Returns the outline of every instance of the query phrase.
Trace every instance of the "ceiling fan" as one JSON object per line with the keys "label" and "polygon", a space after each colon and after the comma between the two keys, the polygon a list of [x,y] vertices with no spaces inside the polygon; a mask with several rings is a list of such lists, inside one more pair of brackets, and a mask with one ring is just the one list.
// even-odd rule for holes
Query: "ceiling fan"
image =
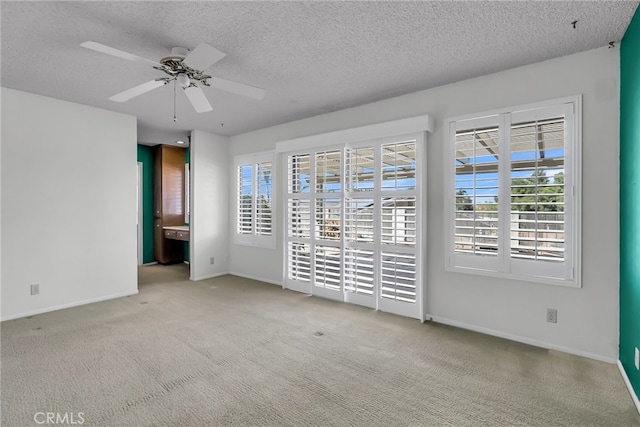
{"label": "ceiling fan", "polygon": [[204,70],[208,68],[226,56],[226,54],[205,43],[200,44],[192,50],[180,47],[174,47],[169,56],[163,58],[158,62],[150,60],[92,41],[81,42],[82,47],[145,65],[150,65],[168,75],[168,77],[161,77],[147,82],[112,96],[108,99],[117,102],[124,102],[171,82],[177,83],[183,90],[196,112],[201,113],[213,110],[200,85],[207,86],[259,100],[263,99],[266,91],[263,89],[205,74]]}

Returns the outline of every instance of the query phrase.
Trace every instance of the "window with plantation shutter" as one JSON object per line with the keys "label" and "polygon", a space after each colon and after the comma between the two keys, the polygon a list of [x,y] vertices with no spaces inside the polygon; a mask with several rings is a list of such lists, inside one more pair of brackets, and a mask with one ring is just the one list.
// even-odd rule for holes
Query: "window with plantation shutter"
{"label": "window with plantation shutter", "polygon": [[235,162],[236,178],[236,231],[234,239],[236,243],[268,248],[275,248],[272,217],[273,195],[273,153],[267,153],[237,157]]}
{"label": "window with plantation shutter", "polygon": [[580,260],[580,215],[579,203],[580,163],[581,97],[574,97],[489,113],[448,120],[449,131],[447,207],[449,230],[447,267],[455,271],[492,275],[553,284],[579,286]]}

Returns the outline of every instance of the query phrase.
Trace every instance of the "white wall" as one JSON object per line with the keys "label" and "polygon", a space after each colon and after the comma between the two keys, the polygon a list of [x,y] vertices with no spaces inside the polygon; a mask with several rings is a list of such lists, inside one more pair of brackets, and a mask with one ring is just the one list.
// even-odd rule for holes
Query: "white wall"
{"label": "white wall", "polygon": [[[618,347],[618,184],[619,110],[618,77],[619,49],[598,49],[349,109],[231,137],[231,156],[273,149],[278,141],[428,113],[435,118],[435,132],[428,136],[428,249],[426,291],[428,312],[440,321],[612,362],[617,359]],[[444,174],[443,165],[445,137],[443,121],[447,117],[524,104],[578,94],[583,94],[583,283],[581,289],[545,285],[447,272],[444,268]],[[281,197],[276,210],[277,247],[274,251],[230,244],[230,271],[250,277],[258,277],[270,282],[281,283],[283,259],[282,244],[283,210]],[[545,323],[546,307],[558,308],[558,324]],[[284,163],[279,163],[277,183],[281,189]]]}
{"label": "white wall", "polygon": [[[1,307],[3,320],[116,297],[137,294],[136,242],[136,117],[130,116],[9,89],[2,88],[2,156],[1,160],[2,230],[2,270]],[[40,284],[40,295],[30,296],[30,284]]]}
{"label": "white wall", "polygon": [[[228,268],[229,222],[229,193],[230,189],[229,166],[230,161],[229,148],[229,138],[197,130],[191,133],[190,160],[191,187],[192,195],[191,201],[190,280],[199,280],[227,273]],[[214,265],[209,261],[214,257]]]}

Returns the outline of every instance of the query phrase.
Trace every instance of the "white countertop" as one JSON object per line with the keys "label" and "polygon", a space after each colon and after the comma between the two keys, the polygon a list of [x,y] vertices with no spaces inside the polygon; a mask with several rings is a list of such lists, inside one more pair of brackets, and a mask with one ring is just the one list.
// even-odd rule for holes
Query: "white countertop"
{"label": "white countertop", "polygon": [[163,227],[163,230],[168,230],[179,231],[188,232],[189,230],[189,226],[188,226],[182,225],[184,226],[167,226]]}

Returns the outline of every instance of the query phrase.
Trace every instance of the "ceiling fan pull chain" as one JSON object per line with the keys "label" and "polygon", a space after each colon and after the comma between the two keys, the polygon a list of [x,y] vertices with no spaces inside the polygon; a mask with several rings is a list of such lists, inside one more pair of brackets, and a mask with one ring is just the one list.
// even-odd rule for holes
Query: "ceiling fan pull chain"
{"label": "ceiling fan pull chain", "polygon": [[173,95],[174,100],[173,105],[173,118],[174,124],[177,120],[176,115],[176,80],[174,79],[173,83],[174,88],[173,89]]}

